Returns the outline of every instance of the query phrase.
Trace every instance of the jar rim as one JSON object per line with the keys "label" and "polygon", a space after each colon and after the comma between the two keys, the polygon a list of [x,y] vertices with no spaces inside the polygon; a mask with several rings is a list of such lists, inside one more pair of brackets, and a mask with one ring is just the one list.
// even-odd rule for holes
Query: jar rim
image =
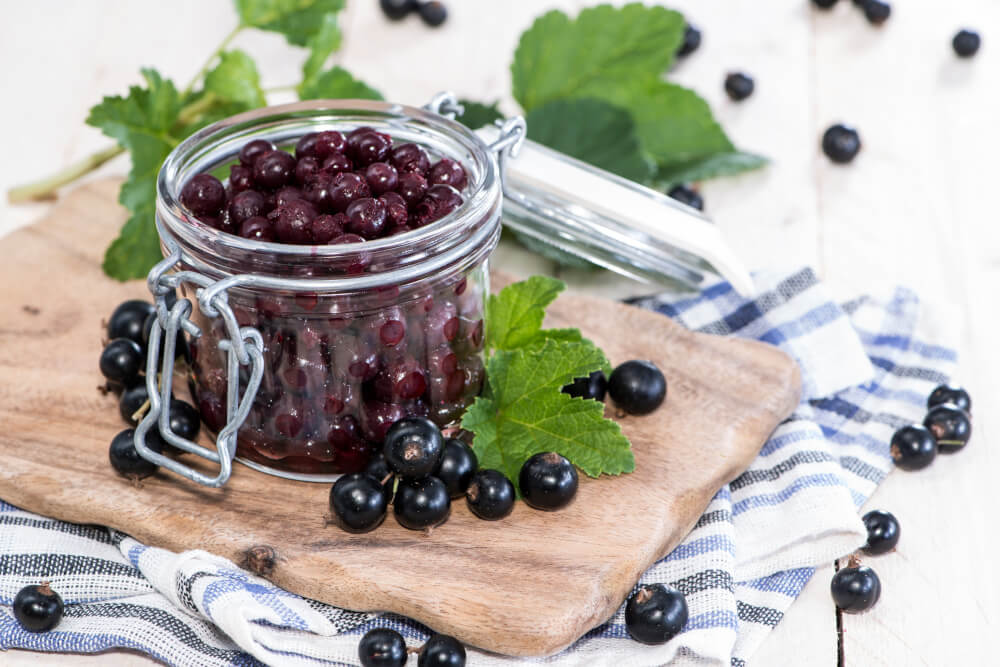
{"label": "jar rim", "polygon": [[[313,261],[334,261],[346,259],[359,252],[389,256],[409,253],[416,247],[432,247],[439,241],[455,238],[490,214],[490,210],[498,205],[501,195],[499,168],[496,157],[487,144],[471,130],[460,123],[428,110],[390,102],[353,99],[303,101],[266,107],[238,114],[209,125],[185,139],[168,155],[157,177],[157,225],[161,238],[166,233],[186,245],[212,247],[220,256],[230,252],[243,253],[279,254],[283,257]],[[248,239],[219,230],[195,218],[180,204],[179,193],[186,180],[214,162],[219,163],[219,143],[224,142],[231,150],[227,152],[230,161],[235,157],[243,138],[264,126],[289,126],[288,138],[296,136],[295,129],[301,130],[316,125],[311,131],[326,129],[320,125],[338,122],[338,116],[328,112],[338,114],[353,113],[400,125],[417,121],[430,132],[435,132],[456,143],[474,163],[469,186],[463,196],[463,204],[442,218],[422,227],[404,233],[368,241],[333,245],[298,245]],[[357,275],[323,281],[344,281],[352,284],[370,282]],[[469,233],[463,241],[470,244],[477,235]]]}

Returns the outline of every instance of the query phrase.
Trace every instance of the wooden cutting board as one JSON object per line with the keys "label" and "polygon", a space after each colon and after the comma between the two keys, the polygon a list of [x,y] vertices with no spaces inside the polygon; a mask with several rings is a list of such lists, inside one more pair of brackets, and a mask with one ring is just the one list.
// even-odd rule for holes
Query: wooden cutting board
{"label": "wooden cutting board", "polygon": [[106,459],[110,438],[123,427],[113,395],[102,395],[97,364],[103,332],[102,321],[122,299],[148,296],[143,282],[116,283],[101,274],[100,257],[126,217],[116,200],[119,181],[102,181],[83,186],[65,197],[47,218],[0,241],[0,498],[28,510],[74,522],[110,525],[150,544],[173,550],[204,549],[240,563],[249,548],[268,544],[279,554],[269,580],[296,593],[350,609],[395,611],[483,649],[511,655],[546,655],[562,649],[613,614],[644,570],[668,552],[688,533],[716,491],[746,468],[776,425],[793,411],[801,392],[798,365],[777,349],[763,344],[692,333],[660,315],[597,298],[564,293],[551,307],[546,326],[576,326],[605,350],[614,364],[631,358],[651,358],[664,372],[670,385],[666,405],[650,416],[620,419],[636,453],[636,472],[618,477],[582,478],[577,499],[559,513],[537,512],[519,502],[512,515],[498,523],[478,520],[458,501],[447,523],[427,534],[402,529],[391,517],[374,533],[352,536],[324,523],[329,485],[291,482],[238,466],[223,489],[207,489],[161,471],[137,488],[114,474]]}

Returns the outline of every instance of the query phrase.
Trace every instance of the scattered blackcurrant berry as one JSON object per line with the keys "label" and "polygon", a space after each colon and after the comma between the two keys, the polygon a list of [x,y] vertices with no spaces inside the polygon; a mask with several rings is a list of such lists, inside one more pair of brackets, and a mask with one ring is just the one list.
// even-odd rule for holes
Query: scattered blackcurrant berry
{"label": "scattered blackcurrant berry", "polygon": [[443,450],[444,444],[440,429],[428,419],[420,417],[407,417],[394,423],[386,434],[383,449],[389,467],[403,477],[417,478],[424,477],[432,473],[439,461]]}
{"label": "scattered blackcurrant berry", "polygon": [[967,29],[963,29],[955,34],[952,41],[952,45],[955,52],[959,57],[966,58],[970,58],[978,52],[981,44],[981,38],[978,32]]}
{"label": "scattered blackcurrant berry", "polygon": [[934,407],[929,410],[924,421],[924,425],[932,434],[937,444],[938,450],[944,453],[953,453],[962,449],[967,443],[971,435],[971,421],[967,413],[954,405],[945,403]]}
{"label": "scattered blackcurrant berry", "polygon": [[106,379],[112,383],[124,386],[130,386],[135,383],[144,364],[144,355],[139,345],[130,339],[124,338],[118,338],[111,341],[103,350],[99,362],[99,368]]}
{"label": "scattered blackcurrant berry", "polygon": [[916,470],[924,468],[932,463],[937,453],[937,446],[933,434],[925,427],[918,425],[909,425],[901,428],[894,434],[891,441],[890,452],[895,463],[899,467],[906,470]]}
{"label": "scattered blackcurrant berry", "polygon": [[433,527],[445,521],[450,513],[450,498],[445,484],[435,477],[425,477],[421,479],[402,479],[399,483],[393,503],[394,513],[398,522],[407,529],[419,530]]}
{"label": "scattered blackcurrant berry", "polygon": [[887,3],[880,0],[864,0],[861,6],[866,18],[871,25],[880,26],[890,17],[891,11],[891,6]]}
{"label": "scattered blackcurrant berry", "polygon": [[344,474],[336,481],[331,489],[329,504],[335,523],[344,530],[354,533],[368,532],[379,526],[385,518],[388,504],[386,494],[380,481],[365,473]]}
{"label": "scattered blackcurrant berry", "polygon": [[828,10],[829,9],[836,5],[838,0],[812,0],[813,5],[820,9]]}
{"label": "scattered blackcurrant berry", "polygon": [[420,3],[418,9],[418,13],[425,24],[432,27],[437,27],[442,25],[447,19],[447,10],[442,2],[434,1]]}
{"label": "scattered blackcurrant berry", "polygon": [[873,510],[864,515],[863,519],[868,535],[866,544],[863,548],[866,554],[875,555],[884,554],[894,549],[900,539],[900,529],[899,522],[893,514],[883,510]]}
{"label": "scattered blackcurrant berry", "polygon": [[877,602],[881,593],[881,584],[878,576],[870,567],[860,565],[860,561],[856,557],[852,557],[849,566],[841,569],[833,576],[831,583],[831,593],[836,606],[841,610],[848,613],[861,613],[873,607]]}
{"label": "scattered blackcurrant berry", "polygon": [[732,101],[741,101],[751,96],[754,91],[754,80],[746,74],[741,72],[728,73],[724,81],[724,90]]}
{"label": "scattered blackcurrant berry", "polygon": [[108,322],[107,331],[108,340],[123,338],[129,339],[141,346],[145,345],[142,334],[144,322],[150,314],[156,312],[153,304],[140,300],[130,300],[122,303],[114,310]]}
{"label": "scattered blackcurrant berry", "polygon": [[428,639],[421,649],[418,658],[418,667],[463,667],[466,663],[466,652],[464,646],[455,638],[447,635],[435,634]]}
{"label": "scattered blackcurrant berry", "polygon": [[700,211],[704,209],[704,200],[700,193],[687,185],[681,184],[677,184],[670,189],[667,193],[669,197],[686,205]]}
{"label": "scattered blackcurrant berry", "polygon": [[47,582],[40,585],[30,585],[23,588],[16,594],[13,603],[13,611],[16,619],[23,629],[35,633],[47,632],[56,627],[62,618],[64,610],[64,604],[62,598],[50,586]]}
{"label": "scattered blackcurrant berry", "polygon": [[947,403],[951,404],[968,413],[971,414],[971,398],[967,391],[963,388],[951,385],[944,384],[935,388],[928,397],[927,406],[928,409]]}
{"label": "scattered blackcurrant berry", "polygon": [[823,135],[821,144],[823,152],[835,163],[844,164],[851,162],[860,151],[861,143],[858,132],[854,129],[841,124],[835,124],[826,130]]}
{"label": "scattered blackcurrant berry", "polygon": [[631,360],[619,365],[611,374],[608,384],[608,393],[617,406],[627,413],[635,415],[645,415],[651,413],[663,403],[667,392],[667,383],[661,371],[651,361]]}
{"label": "scattered blackcurrant berry", "polygon": [[380,0],[380,7],[384,15],[391,20],[399,20],[404,18],[417,8],[417,0]]}
{"label": "scattered blackcurrant berry", "polygon": [[627,600],[625,611],[626,628],[634,639],[645,644],[663,644],[675,636],[682,630],[688,619],[688,608],[684,595],[676,589],[657,583],[642,586]]}
{"label": "scattered blackcurrant berry", "polygon": [[544,510],[558,510],[568,505],[575,497],[578,487],[578,475],[574,466],[566,458],[555,452],[545,452],[534,455],[523,464],[519,474],[518,483],[522,498],[533,508]]}
{"label": "scattered blackcurrant berry", "polygon": [[123,391],[119,401],[119,408],[120,414],[123,420],[132,425],[138,424],[137,420],[133,419],[133,415],[147,402],[149,397],[145,381],[141,380]]}
{"label": "scattered blackcurrant berry", "polygon": [[472,448],[462,441],[454,438],[445,439],[442,455],[432,475],[443,481],[451,498],[457,498],[464,495],[478,467],[478,459]]}
{"label": "scattered blackcurrant berry", "polygon": [[701,31],[690,23],[686,23],[682,42],[676,53],[677,58],[682,58],[687,56],[697,50],[701,42]]}
{"label": "scattered blackcurrant berry", "polygon": [[358,653],[362,667],[402,667],[407,661],[407,652],[404,638],[396,631],[386,628],[377,628],[369,631],[363,636],[359,644]]}
{"label": "scattered blackcurrant berry", "polygon": [[516,498],[514,486],[508,478],[501,471],[490,469],[485,469],[477,472],[473,475],[466,492],[466,501],[469,508],[477,517],[487,520],[497,520],[508,516],[513,510]]}
{"label": "scattered blackcurrant berry", "polygon": [[595,371],[587,377],[576,378],[572,383],[564,386],[561,391],[575,398],[593,399],[602,402],[604,401],[607,389],[607,379],[602,371]]}
{"label": "scattered blackcurrant berry", "polygon": [[172,399],[170,403],[169,424],[172,432],[182,438],[193,441],[197,438],[201,424],[199,412],[194,406],[180,399]]}
{"label": "scattered blackcurrant berry", "polygon": [[[133,480],[138,480],[148,477],[157,471],[158,466],[141,457],[134,446],[134,429],[127,429],[114,436],[110,446],[109,457],[112,467],[121,475]],[[162,453],[163,447],[163,442],[155,430],[151,430],[146,433],[145,442],[149,448],[158,453]]]}

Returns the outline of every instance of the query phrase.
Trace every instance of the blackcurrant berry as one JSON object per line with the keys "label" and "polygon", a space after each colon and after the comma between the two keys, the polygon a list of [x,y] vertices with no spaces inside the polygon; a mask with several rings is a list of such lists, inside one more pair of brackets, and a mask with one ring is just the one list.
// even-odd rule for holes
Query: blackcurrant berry
{"label": "blackcurrant berry", "polygon": [[962,29],[953,37],[952,44],[954,51],[959,57],[966,58],[970,58],[978,52],[981,44],[981,37],[977,32],[966,29]]}
{"label": "blackcurrant berry", "polygon": [[677,58],[682,58],[687,56],[697,50],[701,42],[701,34],[700,30],[691,24],[686,23],[682,42],[676,53]]}
{"label": "blackcurrant berry", "polygon": [[877,555],[886,553],[894,549],[900,538],[900,529],[899,522],[893,514],[883,510],[873,510],[864,515],[863,519],[868,535],[867,541],[862,550],[871,555]]}
{"label": "blackcurrant berry", "polygon": [[732,101],[741,101],[751,96],[754,90],[754,80],[749,76],[741,72],[734,72],[727,75],[724,81],[724,87],[725,91]]}
{"label": "blackcurrant berry", "polygon": [[670,640],[682,630],[688,619],[688,609],[685,598],[681,592],[671,587],[658,583],[642,586],[628,599],[625,609],[626,628],[634,639],[645,644],[662,644]]}
{"label": "blackcurrant berry", "polygon": [[966,412],[951,404],[945,403],[934,407],[929,410],[924,421],[924,425],[933,435],[939,450],[944,453],[953,453],[962,449],[968,441],[971,435],[971,420]]}
{"label": "blackcurrant berry", "polygon": [[464,646],[455,638],[447,635],[435,634],[428,639],[421,649],[418,658],[418,667],[463,667],[466,663],[466,652]]}
{"label": "blackcurrant berry", "polygon": [[214,175],[203,173],[195,176],[184,185],[181,191],[180,198],[181,203],[197,217],[213,217],[218,215],[225,204],[225,187]]}
{"label": "blackcurrant berry", "polygon": [[99,368],[106,379],[110,382],[124,386],[130,386],[135,383],[144,364],[144,355],[139,345],[130,339],[124,338],[118,338],[111,341],[103,350],[99,362]]}
{"label": "blackcurrant berry", "polygon": [[831,581],[831,594],[836,605],[841,610],[848,613],[861,613],[873,607],[877,602],[881,593],[881,584],[878,576],[872,569],[866,566],[861,566],[857,559],[852,558],[848,567],[843,568],[836,572]]}
{"label": "blackcurrant berry", "polygon": [[399,20],[404,18],[417,8],[417,0],[380,0],[380,6],[383,13],[386,17],[392,20]]}
{"label": "blackcurrant berry", "polygon": [[918,425],[909,425],[901,428],[894,434],[891,441],[890,452],[895,463],[899,467],[906,470],[916,470],[924,468],[932,463],[937,453],[937,446],[933,434],[925,427]]}
{"label": "blackcurrant berry", "polygon": [[823,135],[821,144],[823,152],[835,163],[844,164],[851,162],[860,151],[861,143],[858,132],[854,129],[841,124],[835,124],[826,130]]}
{"label": "blackcurrant berry", "polygon": [[426,476],[432,473],[440,460],[444,445],[440,429],[428,419],[420,417],[406,417],[394,423],[386,433],[383,449],[389,467],[403,477],[418,478]]}
{"label": "blackcurrant berry", "polygon": [[129,424],[134,425],[139,423],[131,417],[148,401],[148,394],[145,381],[140,380],[133,385],[127,388],[123,391],[119,401],[119,409],[121,417]]}
{"label": "blackcurrant berry", "polygon": [[363,472],[378,480],[382,486],[384,493],[385,491],[387,501],[391,501],[393,489],[394,475],[387,462],[383,453],[379,452],[371,457]]}
{"label": "blackcurrant berry", "polygon": [[443,24],[447,18],[447,10],[442,2],[434,1],[420,3],[418,9],[419,15],[425,24],[431,27],[437,27]]}
{"label": "blackcurrant berry", "polygon": [[413,530],[420,530],[435,526],[445,521],[450,513],[450,498],[444,483],[434,477],[425,477],[421,479],[404,479],[399,482],[393,503],[395,518],[404,527]]}
{"label": "blackcurrant berry", "polygon": [[837,0],[812,0],[813,5],[818,8],[826,10],[831,8],[837,4]]}
{"label": "blackcurrant berry", "polygon": [[[141,346],[145,353],[148,349],[148,345],[153,325],[157,318],[156,311],[148,315],[143,325],[142,332],[142,341]],[[182,331],[178,330],[174,349],[175,355],[175,359],[185,358],[189,355],[185,337]],[[157,368],[162,368],[162,363],[163,351],[166,339],[165,333],[160,337],[160,346],[157,365]],[[263,220],[263,218],[251,218],[251,220]]]}
{"label": "blackcurrant berry", "polygon": [[384,490],[380,481],[365,473],[354,473],[340,476],[331,489],[329,502],[334,521],[337,525],[348,532],[359,533],[371,531],[381,524],[387,512],[388,501]]}
{"label": "blackcurrant berry", "polygon": [[359,642],[358,653],[362,667],[402,667],[407,661],[407,652],[404,638],[396,631],[386,628],[378,628],[368,631]]}
{"label": "blackcurrant berry", "polygon": [[643,415],[651,413],[663,403],[667,392],[667,383],[662,373],[651,361],[632,360],[619,365],[611,374],[608,384],[608,391],[615,404],[627,413],[635,415]]}
{"label": "blackcurrant berry", "polygon": [[145,321],[150,314],[156,312],[153,304],[140,300],[130,300],[122,303],[114,310],[108,322],[107,331],[108,340],[123,338],[131,340],[144,348],[144,343],[142,334]]}
{"label": "blackcurrant berry", "polygon": [[478,459],[474,451],[462,441],[454,438],[445,440],[441,457],[433,474],[445,484],[451,498],[456,498],[464,495],[478,467]]}
{"label": "blackcurrant berry", "polygon": [[578,486],[578,475],[576,469],[566,458],[555,452],[546,452],[533,455],[523,464],[519,474],[518,482],[521,495],[527,504],[534,508],[544,510],[558,510],[569,504],[575,496]]}
{"label": "blackcurrant berry", "polygon": [[[142,479],[155,473],[158,466],[141,457],[136,450],[134,443],[134,429],[127,429],[114,436],[110,446],[109,457],[112,467],[121,475],[134,480]],[[162,453],[164,443],[156,430],[149,430],[146,435],[145,441],[148,447],[158,453]]]}
{"label": "blackcurrant berry", "polygon": [[23,588],[16,594],[13,603],[13,611],[16,619],[23,629],[33,633],[48,632],[58,625],[63,615],[64,605],[62,598],[50,588],[47,582],[40,585],[30,585]]}
{"label": "blackcurrant berry", "polygon": [[261,139],[257,139],[249,142],[242,147],[238,154],[238,159],[243,166],[252,168],[258,158],[271,151],[275,150],[275,146],[271,142]]}
{"label": "blackcurrant berry", "polygon": [[281,150],[272,150],[263,153],[256,157],[252,168],[254,182],[262,188],[275,189],[289,183],[293,180],[296,163],[293,155]]}
{"label": "blackcurrant berry", "polygon": [[182,400],[176,399],[172,399],[170,403],[169,424],[172,432],[182,438],[193,441],[197,438],[201,426],[200,414],[194,406]]}
{"label": "blackcurrant berry", "polygon": [[606,394],[607,386],[607,379],[602,371],[595,371],[587,377],[576,378],[573,382],[562,387],[562,392],[576,398],[592,399],[603,402]]}
{"label": "blackcurrant berry", "polygon": [[686,205],[701,211],[704,207],[704,200],[700,193],[688,186],[683,184],[679,184],[672,187],[667,193],[669,197]]}
{"label": "blackcurrant berry", "polygon": [[869,23],[876,26],[880,26],[890,17],[891,11],[891,6],[887,3],[880,0],[864,0],[862,6],[865,16]]}
{"label": "blackcurrant berry", "polygon": [[928,397],[927,404],[927,408],[930,409],[938,405],[949,403],[970,414],[971,414],[971,398],[965,389],[957,386],[942,384],[935,388]]}
{"label": "blackcurrant berry", "polygon": [[467,507],[478,517],[487,520],[496,520],[504,518],[512,512],[516,498],[514,486],[506,476],[498,470],[486,469],[474,473],[466,492]]}

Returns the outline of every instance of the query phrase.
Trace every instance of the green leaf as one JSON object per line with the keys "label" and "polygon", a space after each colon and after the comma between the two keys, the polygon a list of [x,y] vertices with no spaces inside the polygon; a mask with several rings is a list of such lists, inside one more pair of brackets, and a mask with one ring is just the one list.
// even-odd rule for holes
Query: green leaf
{"label": "green leaf", "polygon": [[526,280],[508,285],[497,294],[489,296],[486,307],[486,320],[488,324],[488,343],[491,348],[502,350],[510,350],[524,345],[540,332],[546,309],[565,288],[565,283],[556,279],[545,276],[536,275]]}
{"label": "green leaf", "polygon": [[489,105],[464,99],[459,101],[464,108],[464,113],[455,119],[459,121],[471,129],[475,130],[488,125],[492,125],[494,121],[504,118],[503,114],[499,111],[497,101]]}
{"label": "green leaf", "polygon": [[303,81],[309,81],[315,78],[321,71],[330,54],[339,49],[343,37],[338,25],[337,14],[331,12],[322,17],[319,28],[313,36],[309,38],[307,44],[310,54],[303,66]]}
{"label": "green leaf", "polygon": [[628,179],[644,183],[652,175],[653,165],[644,157],[633,120],[629,112],[604,101],[593,99],[577,99],[573,100],[555,100],[534,109],[527,114],[528,137],[551,148]]}
{"label": "green leaf", "polygon": [[242,50],[232,50],[221,54],[219,64],[205,75],[204,90],[215,94],[222,102],[232,102],[250,108],[266,106],[266,99],[260,85],[259,75],[254,60]]}
{"label": "green leaf", "polygon": [[661,7],[647,7],[636,2],[617,9],[605,4],[584,10],[572,21],[562,11],[554,10],[539,17],[521,37],[511,67],[513,95],[527,112],[551,101],[579,97],[593,97],[592,91],[601,89],[606,85],[639,77],[658,76],[669,67],[682,40],[685,22],[681,14]]}
{"label": "green leaf", "polygon": [[335,66],[330,69],[318,75],[315,79],[303,81],[299,88],[299,95],[301,99],[364,99],[383,100],[379,92],[353,77],[345,70],[339,66]]}
{"label": "green leaf", "polygon": [[735,175],[743,172],[760,168],[768,163],[768,159],[760,155],[739,151],[717,153],[710,156],[658,170],[654,179],[663,189],[679,183],[686,183],[725,176]]}
{"label": "green leaf", "polygon": [[606,361],[599,349],[588,343],[564,343],[548,340],[542,346],[495,353],[486,364],[491,396],[478,398],[463,417],[462,426],[475,434],[473,446],[482,467],[499,469],[511,479],[516,479],[522,463],[537,452],[554,451],[563,455],[590,476],[631,472],[635,464],[629,443],[616,423],[603,417],[604,405],[596,401],[570,397],[558,390],[577,377],[583,377],[605,365]]}
{"label": "green leaf", "polygon": [[121,281],[146,278],[149,269],[163,258],[159,238],[153,223],[155,212],[155,200],[141,206],[130,217],[121,230],[119,235],[111,244],[106,251],[102,266],[106,275]]}
{"label": "green leaf", "polygon": [[323,29],[323,18],[330,13],[339,12],[344,6],[344,0],[234,0],[242,26],[281,33],[289,43],[299,46],[307,46],[311,38]]}

